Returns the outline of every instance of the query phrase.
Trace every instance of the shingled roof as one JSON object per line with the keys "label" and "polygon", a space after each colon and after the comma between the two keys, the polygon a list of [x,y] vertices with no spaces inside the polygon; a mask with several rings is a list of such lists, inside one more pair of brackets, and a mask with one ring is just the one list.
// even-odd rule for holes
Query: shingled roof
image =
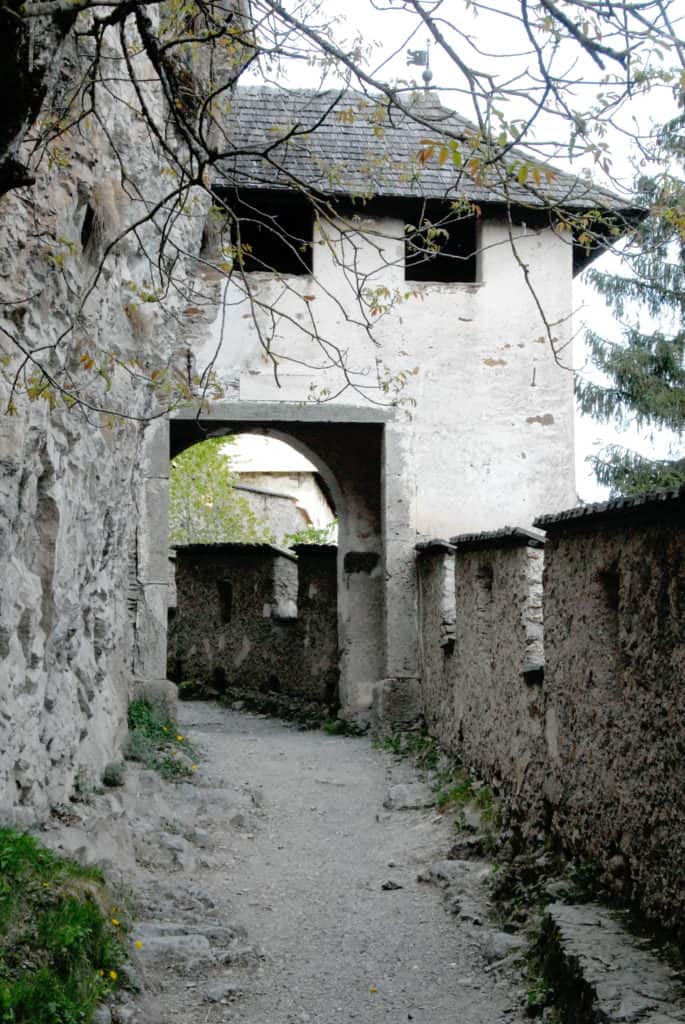
{"label": "shingled roof", "polygon": [[[418,199],[450,200],[460,197],[478,204],[506,204],[540,210],[552,207],[566,211],[600,209],[631,220],[640,213],[622,199],[587,179],[542,166],[519,181],[522,164],[537,161],[518,149],[507,154],[508,174],[497,162],[484,180],[476,180],[449,157],[441,166],[439,162],[440,143],[456,139],[467,162],[474,125],[441,105],[433,93],[414,94],[403,101],[410,114],[391,104],[383,96],[371,97],[349,91],[285,90],[259,86],[237,88],[225,126],[229,144],[235,147],[235,155],[224,162],[218,184],[245,189],[284,190],[303,186],[326,197],[358,197],[399,200]],[[436,142],[434,152],[422,162],[419,154],[428,152],[429,142]]]}

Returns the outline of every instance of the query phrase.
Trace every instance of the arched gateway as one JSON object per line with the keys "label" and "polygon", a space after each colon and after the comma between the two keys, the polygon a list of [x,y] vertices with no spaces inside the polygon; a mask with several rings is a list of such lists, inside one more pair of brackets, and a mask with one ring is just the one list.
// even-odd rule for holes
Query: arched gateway
{"label": "arched gateway", "polygon": [[[367,716],[372,706],[375,684],[391,678],[393,690],[406,689],[408,697],[416,691],[417,656],[413,537],[402,449],[393,409],[336,405],[304,406],[296,403],[242,402],[215,403],[209,411],[182,410],[150,433],[148,462],[159,469],[186,448],[209,437],[245,432],[263,433],[285,441],[315,463],[334,499],[341,523],[338,544],[338,634],[340,653],[339,695],[342,713],[351,717]],[[147,510],[147,534],[151,552],[156,549],[159,566],[166,560],[168,541],[164,478],[157,476],[156,499]],[[160,614],[151,630],[159,634],[143,682],[163,688],[166,675],[165,618]],[[151,585],[161,589],[165,581],[160,578]]]}

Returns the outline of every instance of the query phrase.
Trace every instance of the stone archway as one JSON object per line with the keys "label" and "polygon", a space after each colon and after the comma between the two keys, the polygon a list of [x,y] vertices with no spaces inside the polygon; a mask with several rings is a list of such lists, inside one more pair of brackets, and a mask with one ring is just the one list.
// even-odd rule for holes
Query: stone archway
{"label": "stone archway", "polygon": [[180,413],[170,423],[170,453],[172,457],[187,447],[205,438],[244,432],[265,434],[285,441],[308,458],[317,468],[331,491],[339,514],[338,571],[338,639],[340,654],[340,702],[344,711],[354,714],[369,709],[374,684],[385,675],[384,647],[383,538],[381,484],[384,417],[355,409],[343,418],[318,415],[315,419],[311,409],[268,403],[232,403],[215,406],[210,414],[199,416]]}
{"label": "stone archway", "polygon": [[[377,684],[384,681],[406,696],[416,685],[416,600],[414,578],[414,535],[400,432],[394,422],[394,410],[386,408],[235,401],[215,404],[206,410],[180,409],[165,425],[153,428],[151,463],[159,467],[163,450],[166,462],[182,450],[208,437],[244,432],[269,434],[287,442],[314,463],[331,491],[340,515],[338,558],[338,627],[340,654],[340,698],[342,713],[350,717],[368,717]],[[147,545],[166,557],[167,539],[166,517],[163,510],[148,515],[142,530],[147,533]],[[165,676],[156,642],[157,669],[149,665],[158,680]],[[155,636],[163,624],[157,615]]]}

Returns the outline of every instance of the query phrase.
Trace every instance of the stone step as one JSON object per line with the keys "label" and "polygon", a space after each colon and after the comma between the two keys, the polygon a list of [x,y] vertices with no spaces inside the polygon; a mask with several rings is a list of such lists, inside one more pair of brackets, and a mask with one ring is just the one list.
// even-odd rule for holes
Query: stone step
{"label": "stone step", "polygon": [[555,990],[557,1003],[565,1020],[575,1022],[600,1022],[604,1024],[685,1024],[685,1005],[681,983],[676,972],[643,941],[628,933],[617,913],[595,904],[573,905],[554,903],[545,908],[541,942],[543,974]]}

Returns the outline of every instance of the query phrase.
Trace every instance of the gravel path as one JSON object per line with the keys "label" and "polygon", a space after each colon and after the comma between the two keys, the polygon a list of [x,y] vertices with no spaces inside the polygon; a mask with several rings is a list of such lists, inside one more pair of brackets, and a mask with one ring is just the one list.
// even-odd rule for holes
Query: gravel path
{"label": "gravel path", "polygon": [[[484,865],[478,862],[441,862],[454,834],[450,822],[431,809],[385,810],[383,804],[389,785],[416,780],[409,765],[373,748],[368,738],[331,737],[321,732],[301,732],[264,717],[235,713],[212,704],[194,703],[180,706],[183,728],[202,750],[202,763],[193,784],[167,785],[147,771],[132,771],[125,792],[109,799],[113,810],[91,829],[90,843],[102,853],[112,841],[112,821],[118,822],[116,849],[109,854],[126,879],[135,878],[133,897],[140,916],[133,933],[143,944],[137,966],[145,991],[113,1009],[113,1019],[124,1024],[276,1024],[413,1021],[417,1024],[501,1024],[521,1021],[521,988],[497,959],[507,952],[506,939],[485,922]],[[417,881],[419,873],[440,883]]]}

